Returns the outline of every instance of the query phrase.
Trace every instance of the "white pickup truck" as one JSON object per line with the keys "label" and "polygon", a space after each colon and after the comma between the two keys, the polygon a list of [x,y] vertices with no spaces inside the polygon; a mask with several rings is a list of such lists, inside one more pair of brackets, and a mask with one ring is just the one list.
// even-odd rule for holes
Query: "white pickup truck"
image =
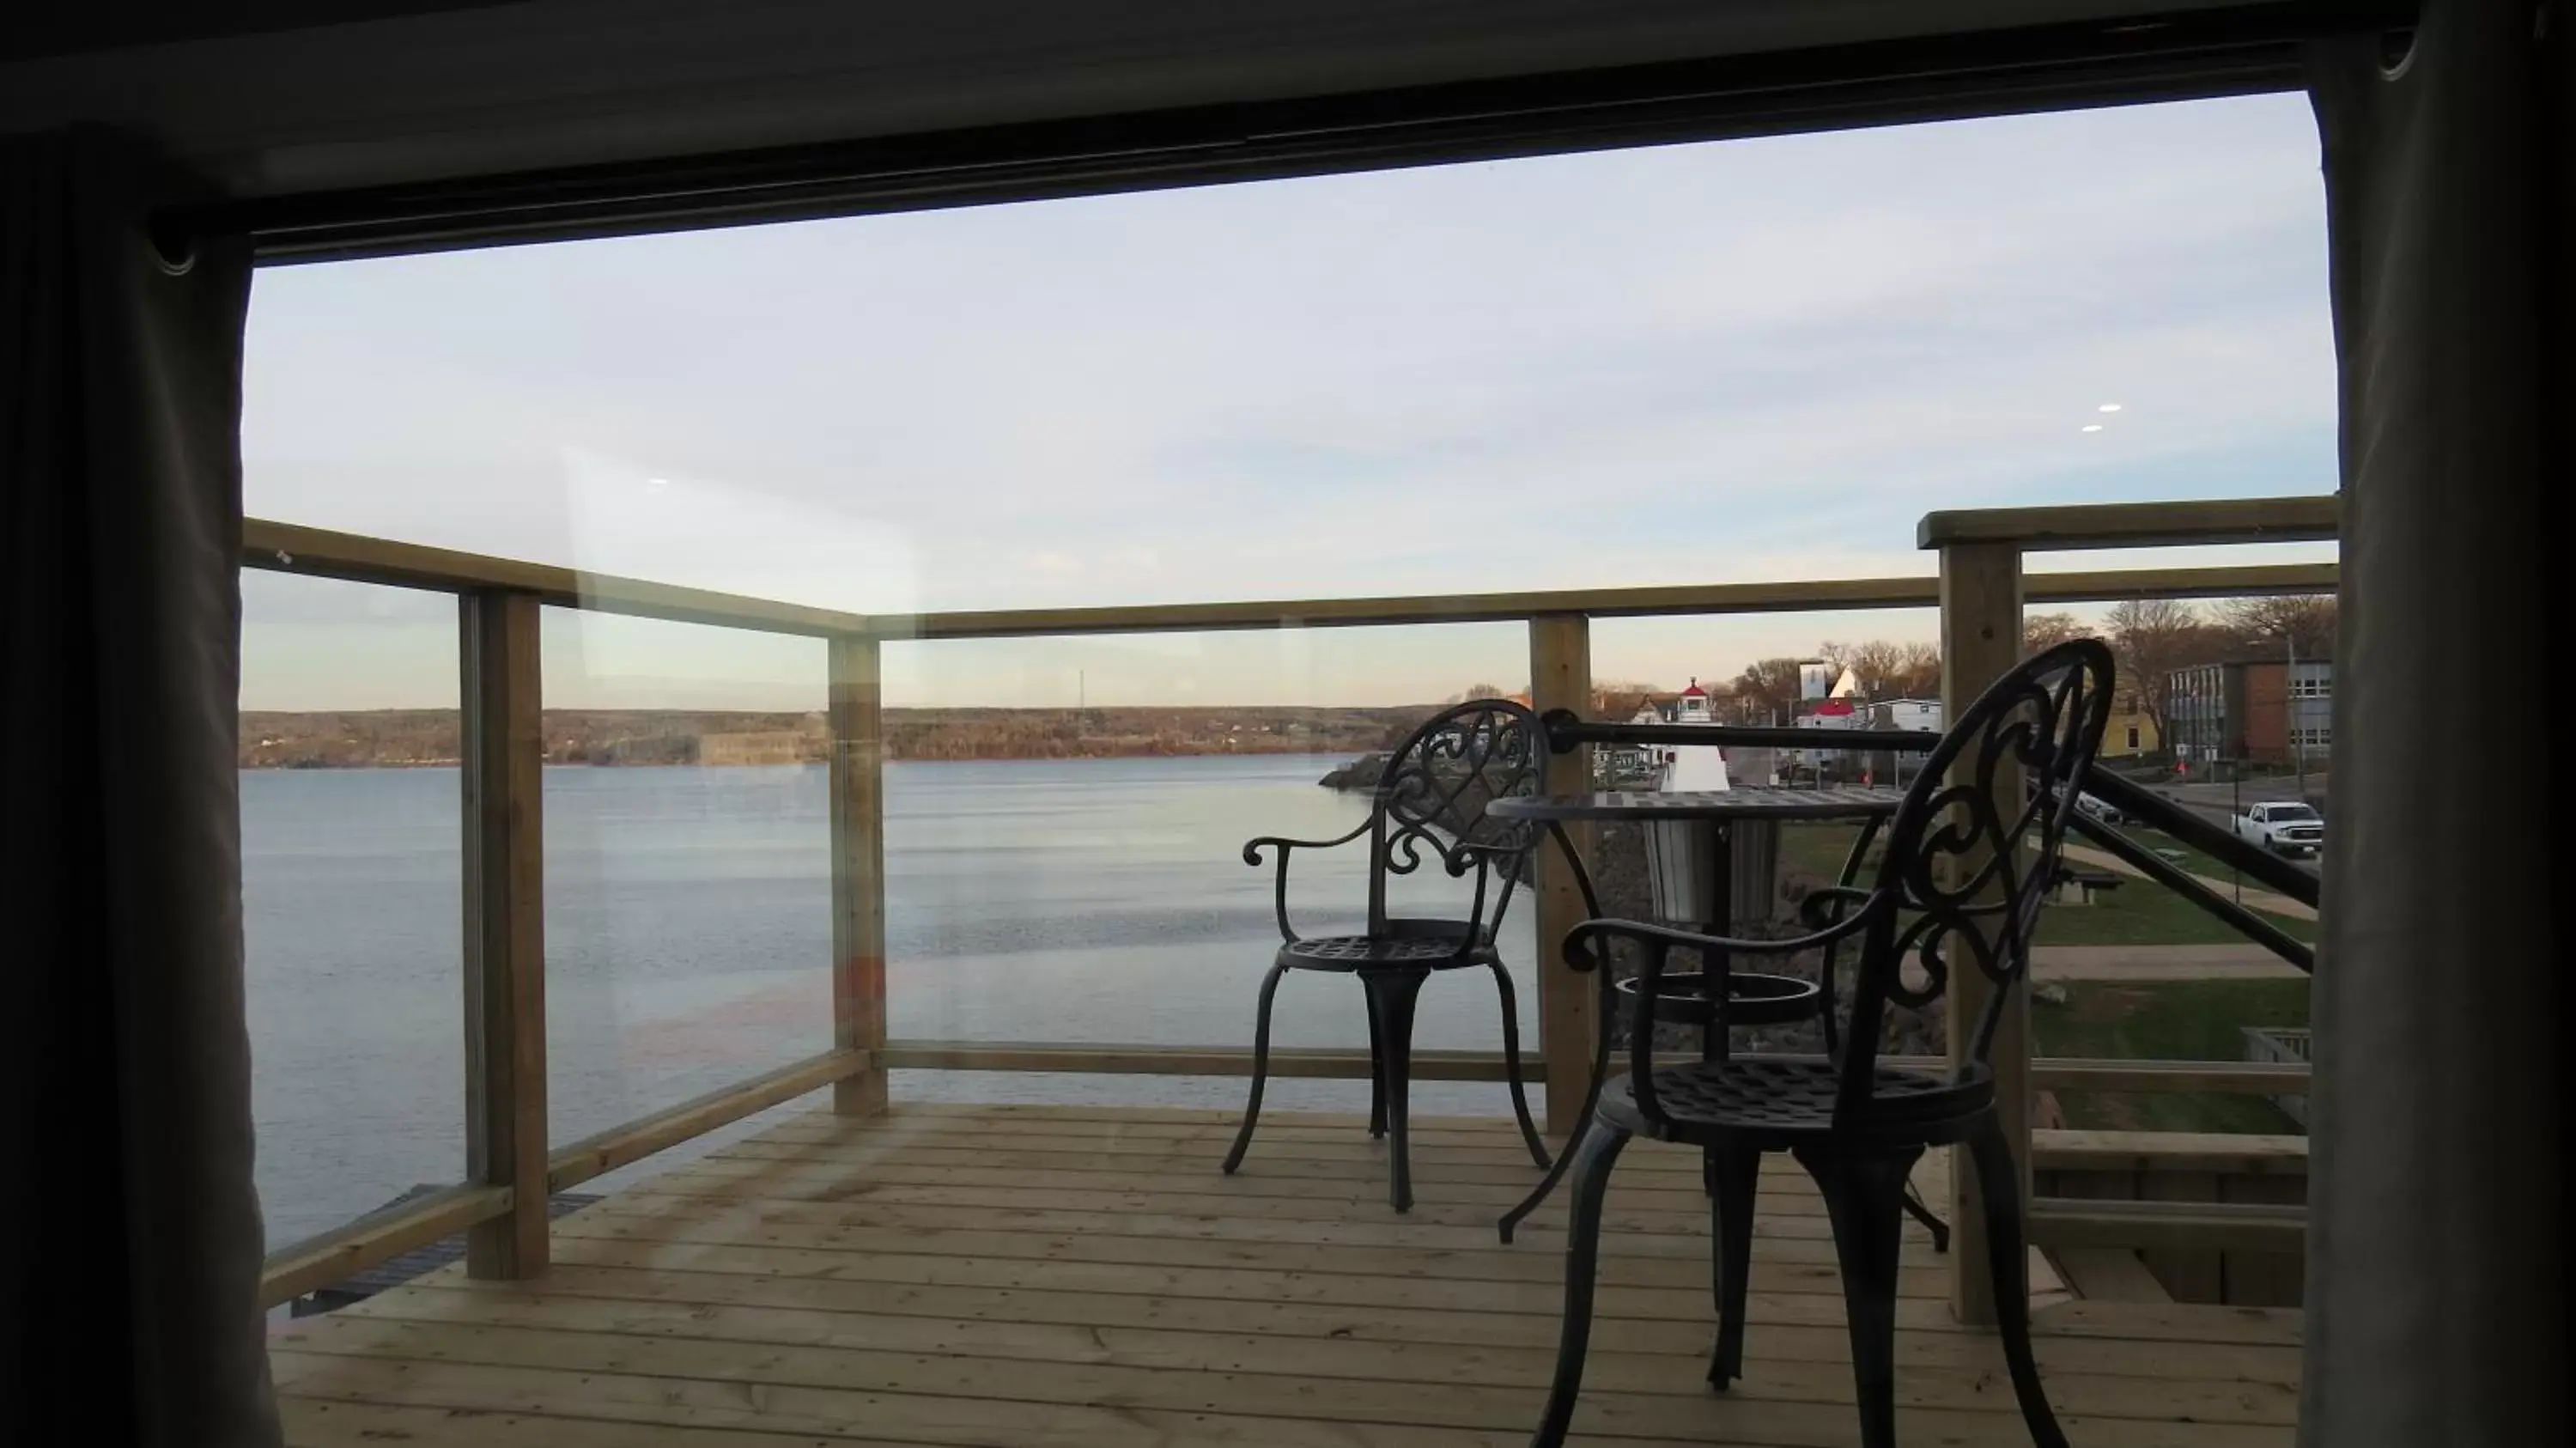
{"label": "white pickup truck", "polygon": [[2315,856],[2323,842],[2323,819],[2314,808],[2302,802],[2271,802],[2244,805],[2232,817],[2233,832],[2241,839],[2284,857]]}

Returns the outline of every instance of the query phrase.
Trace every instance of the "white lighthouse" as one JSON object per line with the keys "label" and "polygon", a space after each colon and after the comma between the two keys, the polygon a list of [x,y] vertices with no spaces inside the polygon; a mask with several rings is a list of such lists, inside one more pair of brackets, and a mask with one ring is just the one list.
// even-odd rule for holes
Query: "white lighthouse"
{"label": "white lighthouse", "polygon": [[1694,676],[1677,701],[1675,722],[1685,724],[1709,724],[1714,722],[1710,697]]}
{"label": "white lighthouse", "polygon": [[[1723,749],[1709,745],[1689,745],[1664,749],[1658,788],[1668,791],[1725,791],[1730,786]],[[1715,724],[1710,695],[1693,678],[1676,702],[1675,723],[1689,725]]]}

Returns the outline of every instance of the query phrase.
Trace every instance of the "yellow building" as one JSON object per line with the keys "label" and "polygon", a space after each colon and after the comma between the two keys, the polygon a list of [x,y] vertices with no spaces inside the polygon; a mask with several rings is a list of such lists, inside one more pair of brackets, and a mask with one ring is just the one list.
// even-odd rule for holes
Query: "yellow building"
{"label": "yellow building", "polygon": [[2144,709],[2134,690],[2124,690],[2116,697],[2100,751],[2103,757],[2132,757],[2159,752],[2162,745],[2154,717]]}

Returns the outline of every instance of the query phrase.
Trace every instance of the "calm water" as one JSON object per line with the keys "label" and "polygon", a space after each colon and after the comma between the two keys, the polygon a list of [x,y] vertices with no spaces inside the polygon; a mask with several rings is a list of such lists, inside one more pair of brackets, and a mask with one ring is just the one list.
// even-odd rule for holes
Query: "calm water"
{"label": "calm water", "polygon": [[[1244,867],[1239,847],[1256,833],[1328,838],[1358,822],[1364,802],[1315,786],[1334,759],[1277,757],[899,764],[887,768],[889,1007],[893,1036],[1001,1041],[1249,1044],[1257,984],[1276,944],[1268,871]],[[561,1143],[828,1048],[830,927],[825,773],[819,768],[549,769],[545,775],[551,1134]],[[242,780],[247,948],[262,1193],[272,1244],[290,1241],[368,1210],[416,1183],[457,1180],[463,1165],[458,783],[451,770],[247,771]],[[896,1096],[1241,1106],[1240,1080],[899,1072]],[[1306,976],[1282,984],[1275,1039],[1282,1045],[1365,1045],[1360,993],[1350,982]],[[1498,1047],[1499,1013],[1489,976],[1458,974],[1426,987],[1416,1043],[1432,1047]],[[1307,933],[1356,924],[1364,888],[1357,846],[1298,857],[1291,903]],[[1427,1082],[1415,1090],[1422,1111],[1508,1111],[1502,1087]],[[1365,1082],[1277,1082],[1270,1098],[1280,1106],[1364,1107]],[[1525,1042],[1534,1041],[1530,919],[1522,900],[1503,938],[1520,987]],[[1456,906],[1453,881],[1399,881],[1399,903]]]}

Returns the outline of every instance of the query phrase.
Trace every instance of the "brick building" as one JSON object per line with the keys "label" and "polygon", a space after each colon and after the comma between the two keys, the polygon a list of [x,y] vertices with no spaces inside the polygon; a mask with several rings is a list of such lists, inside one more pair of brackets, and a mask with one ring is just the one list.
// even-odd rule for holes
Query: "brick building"
{"label": "brick building", "polygon": [[2321,762],[2331,749],[2332,664],[2324,660],[2240,659],[2195,665],[2169,675],[2168,708],[2170,740],[2179,758],[2196,762],[2224,759],[2287,764],[2300,757]]}

